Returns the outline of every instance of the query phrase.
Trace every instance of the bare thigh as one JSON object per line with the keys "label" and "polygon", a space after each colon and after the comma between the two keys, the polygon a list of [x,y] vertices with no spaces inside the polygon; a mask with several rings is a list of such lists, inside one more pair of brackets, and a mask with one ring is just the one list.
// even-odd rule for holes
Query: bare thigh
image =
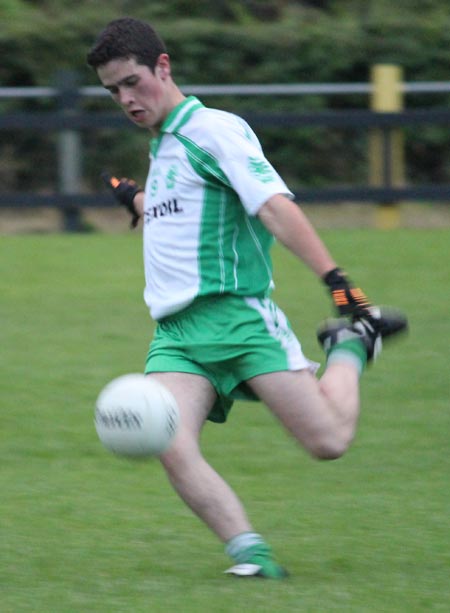
{"label": "bare thigh", "polygon": [[213,406],[216,399],[216,393],[214,387],[205,377],[188,373],[174,372],[156,372],[148,375],[158,380],[170,390],[176,399],[180,412],[180,425],[173,446],[173,451],[178,450],[188,453],[188,449],[197,448],[200,433],[209,413]]}
{"label": "bare thigh", "polygon": [[247,383],[290,433],[314,456],[329,459],[341,456],[350,443],[353,437],[358,410],[358,401],[356,395],[349,393],[346,402],[348,406],[339,406],[346,403],[336,402],[334,397],[338,394],[329,393],[329,389],[308,370],[299,371],[284,371],[265,374],[250,379]]}

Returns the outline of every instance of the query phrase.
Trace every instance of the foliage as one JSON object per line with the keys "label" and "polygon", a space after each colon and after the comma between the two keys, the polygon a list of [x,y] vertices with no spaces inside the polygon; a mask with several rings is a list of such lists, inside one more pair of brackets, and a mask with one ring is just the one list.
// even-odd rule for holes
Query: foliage
{"label": "foliage", "polygon": [[[96,75],[86,66],[85,56],[97,33],[111,19],[127,13],[155,22],[166,41],[172,57],[174,73],[179,84],[331,82],[367,82],[371,65],[378,63],[396,63],[403,67],[406,81],[447,80],[450,61],[450,20],[446,0],[411,1],[407,5],[386,0],[331,0],[322,2],[275,0],[254,1],[250,0],[171,0],[143,3],[137,0],[43,0],[0,0],[0,15],[2,19],[0,81],[2,85],[47,85],[54,82],[56,71],[64,69],[77,70],[82,84],[98,85]],[[301,129],[287,134],[271,129],[258,131],[271,158],[285,177],[310,184],[365,182],[367,173],[364,160],[365,134]],[[434,169],[433,180],[449,181],[450,139],[447,131],[436,128],[416,134],[410,130],[407,135],[407,153],[411,176],[431,180],[424,168]],[[116,171],[145,173],[146,159],[141,157],[142,135],[133,130],[127,138],[127,153],[135,147],[140,156],[122,155],[123,134],[107,138],[108,147],[102,146],[105,140],[101,134],[96,147],[89,147],[94,138],[89,134],[85,168],[88,183],[94,186],[98,172],[97,160],[102,156],[118,167]],[[282,111],[329,108],[367,108],[367,97],[340,98],[336,97],[227,99],[219,100],[222,107],[241,113],[257,109]],[[54,160],[44,161],[39,180],[33,173],[34,165],[23,151],[47,150],[52,137],[6,134],[0,153],[0,160],[7,161],[12,149],[20,146],[23,171],[8,175],[10,185],[43,188],[54,170]],[[31,102],[1,102],[2,110],[36,109],[49,108],[49,101]],[[448,102],[448,96],[408,97],[407,106],[442,105]]]}

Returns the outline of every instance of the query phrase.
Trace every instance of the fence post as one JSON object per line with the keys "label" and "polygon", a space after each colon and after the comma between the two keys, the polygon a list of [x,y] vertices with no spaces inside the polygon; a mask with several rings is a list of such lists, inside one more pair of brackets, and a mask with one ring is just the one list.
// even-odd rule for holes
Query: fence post
{"label": "fence post", "polygon": [[[400,187],[405,184],[404,161],[404,144],[403,134],[400,129],[383,128],[371,131],[369,138],[369,184],[378,187]],[[403,74],[400,66],[387,64],[381,64],[372,66],[371,75],[372,87],[371,110],[378,112],[400,112],[403,108],[403,94],[402,90]],[[389,229],[399,226],[400,213],[396,202],[381,202],[376,212],[376,226],[382,229]]]}
{"label": "fence post", "polygon": [[[58,191],[65,195],[77,194],[80,190],[82,176],[81,163],[82,156],[81,151],[81,138],[78,131],[67,129],[63,129],[58,132],[57,141],[58,181]],[[56,74],[56,86],[58,90],[58,100],[59,112],[63,115],[75,114],[78,100],[78,81],[76,73],[69,71],[61,71]],[[62,208],[63,224],[64,230],[68,232],[77,232],[82,230],[82,222],[80,209],[75,206],[67,205]]]}

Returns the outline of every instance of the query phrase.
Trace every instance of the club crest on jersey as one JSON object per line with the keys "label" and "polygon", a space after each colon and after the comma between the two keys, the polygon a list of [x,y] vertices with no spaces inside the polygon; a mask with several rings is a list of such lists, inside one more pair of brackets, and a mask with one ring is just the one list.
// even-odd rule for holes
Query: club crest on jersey
{"label": "club crest on jersey", "polygon": [[184,212],[183,211],[176,198],[174,198],[149,207],[148,209],[144,210],[144,223],[147,224],[153,220],[168,216],[176,215]]}
{"label": "club crest on jersey", "polygon": [[151,181],[151,186],[150,192],[152,196],[155,196],[158,190],[158,181],[156,178]]}
{"label": "club crest on jersey", "polygon": [[178,173],[178,169],[176,165],[172,164],[169,169],[166,176],[166,185],[167,189],[173,189],[175,186]]}
{"label": "club crest on jersey", "polygon": [[248,167],[251,174],[263,183],[269,183],[275,181],[275,175],[273,170],[269,163],[263,158],[249,157],[248,160]]}

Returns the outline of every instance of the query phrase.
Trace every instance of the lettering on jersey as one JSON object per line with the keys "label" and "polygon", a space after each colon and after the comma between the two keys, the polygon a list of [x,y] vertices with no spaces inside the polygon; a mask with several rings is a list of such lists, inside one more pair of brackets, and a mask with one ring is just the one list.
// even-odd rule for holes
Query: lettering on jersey
{"label": "lettering on jersey", "polygon": [[177,199],[174,198],[150,207],[144,211],[144,223],[146,224],[150,223],[154,219],[158,219],[164,217],[178,214],[183,213],[183,209],[179,205]]}
{"label": "lettering on jersey", "polygon": [[249,157],[248,160],[248,167],[251,174],[256,178],[263,183],[269,183],[275,181],[275,175],[273,170],[269,163],[263,158]]}

